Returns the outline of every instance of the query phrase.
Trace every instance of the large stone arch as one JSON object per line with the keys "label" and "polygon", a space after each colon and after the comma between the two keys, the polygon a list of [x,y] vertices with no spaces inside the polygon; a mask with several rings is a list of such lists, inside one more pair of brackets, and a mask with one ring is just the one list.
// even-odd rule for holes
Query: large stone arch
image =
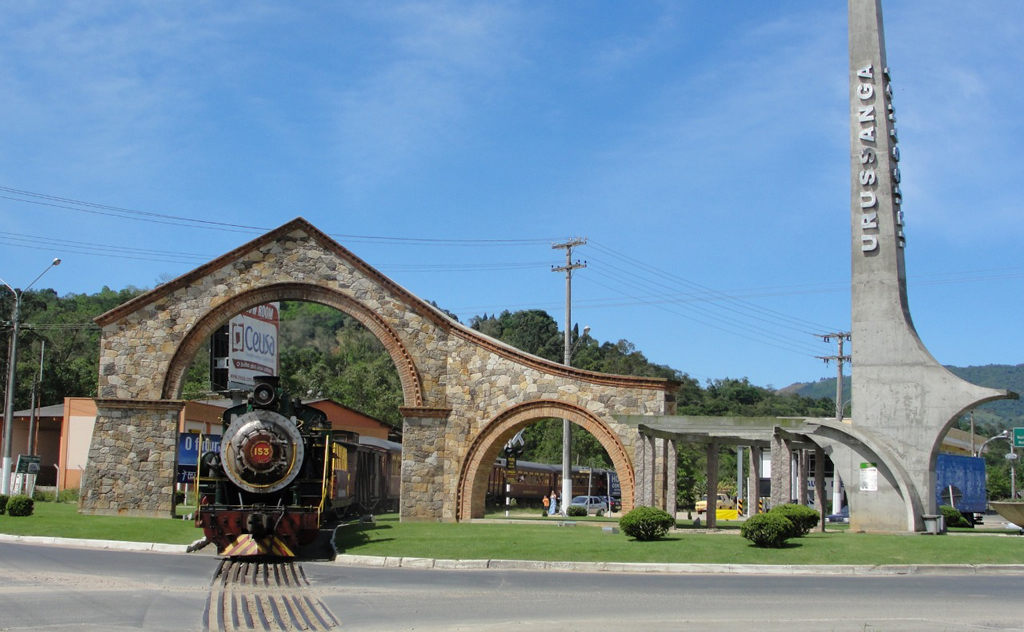
{"label": "large stone arch", "polygon": [[410,352],[394,330],[385,320],[362,304],[338,291],[308,283],[279,283],[243,292],[227,299],[205,314],[185,336],[170,361],[163,384],[162,399],[175,399],[180,395],[186,373],[195,354],[205,340],[232,317],[248,308],[274,301],[287,300],[316,302],[339,310],[354,318],[374,334],[387,350],[397,369],[402,385],[405,407],[423,406],[422,384]]}
{"label": "large stone arch", "polygon": [[458,490],[458,520],[483,517],[487,482],[489,474],[504,445],[522,428],[540,419],[553,417],[567,419],[589,431],[607,451],[620,480],[622,495],[623,511],[629,511],[633,506],[635,483],[632,463],[619,432],[624,432],[624,428],[620,428],[618,432],[611,427],[614,423],[603,419],[578,406],[557,401],[540,400],[511,407],[487,423],[472,443],[461,467]]}
{"label": "large stone arch", "polygon": [[329,305],[352,316],[369,329],[386,347],[400,375],[404,400],[402,409],[404,442],[401,474],[402,520],[457,520],[460,468],[485,427],[508,410],[524,411],[547,405],[555,416],[565,416],[594,431],[612,455],[631,495],[633,475],[630,456],[635,431],[610,432],[602,423],[616,415],[661,415],[674,413],[674,381],[613,375],[575,369],[528,354],[467,328],[397,284],[304,220],[300,217],[96,318],[102,330],[97,418],[82,488],[81,512],[168,515],[172,508],[176,437],[182,402],[178,400],[187,366],[204,339],[233,315],[249,307],[275,300],[307,300]]}

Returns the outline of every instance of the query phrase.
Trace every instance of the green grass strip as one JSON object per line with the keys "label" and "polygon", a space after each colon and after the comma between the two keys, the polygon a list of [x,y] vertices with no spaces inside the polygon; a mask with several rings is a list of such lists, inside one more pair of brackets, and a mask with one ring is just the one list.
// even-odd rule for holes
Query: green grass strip
{"label": "green grass strip", "polygon": [[1002,537],[970,534],[939,536],[916,535],[858,534],[841,531],[815,533],[790,541],[784,549],[758,549],[742,538],[735,526],[713,534],[682,530],[659,541],[638,543],[619,533],[609,533],[592,526],[559,527],[554,524],[490,524],[468,523],[451,524],[399,522],[394,515],[379,517],[377,524],[348,525],[340,529],[337,540],[340,552],[359,555],[453,559],[505,559],[546,561],[830,565],[843,564],[874,565],[905,564],[1024,564],[1024,537]]}
{"label": "green grass strip", "polygon": [[32,516],[12,517],[6,514],[0,515],[0,534],[41,536],[159,543],[166,544],[188,544],[202,536],[201,530],[197,529],[191,521],[167,518],[139,518],[120,516],[90,516],[77,514],[77,503],[57,503],[36,501]]}

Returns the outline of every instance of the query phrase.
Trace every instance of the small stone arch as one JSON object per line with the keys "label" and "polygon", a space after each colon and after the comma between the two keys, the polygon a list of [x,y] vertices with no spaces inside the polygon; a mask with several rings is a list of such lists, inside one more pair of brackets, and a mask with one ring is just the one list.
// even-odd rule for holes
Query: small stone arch
{"label": "small stone arch", "polygon": [[620,437],[606,422],[583,408],[569,403],[552,400],[541,400],[521,404],[507,409],[483,426],[470,447],[462,466],[458,484],[457,521],[483,517],[487,483],[490,470],[504,445],[522,428],[539,419],[546,418],[565,418],[589,431],[607,451],[620,480],[623,511],[629,511],[633,507],[635,483],[633,467],[625,446]]}
{"label": "small stone arch", "polygon": [[179,396],[191,361],[204,341],[236,314],[254,306],[280,300],[298,300],[319,303],[339,310],[354,318],[374,334],[386,348],[397,369],[402,387],[405,406],[417,407],[423,405],[423,386],[410,353],[395,331],[382,317],[348,296],[332,289],[305,283],[278,283],[239,293],[227,299],[202,316],[177,347],[168,367],[162,387],[162,398],[173,399]]}

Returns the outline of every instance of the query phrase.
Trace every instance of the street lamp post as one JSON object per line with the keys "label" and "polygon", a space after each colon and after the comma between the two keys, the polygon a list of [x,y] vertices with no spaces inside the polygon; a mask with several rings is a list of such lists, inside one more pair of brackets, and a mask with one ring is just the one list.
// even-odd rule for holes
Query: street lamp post
{"label": "street lamp post", "polygon": [[61,264],[60,258],[55,258],[39,275],[20,292],[1,279],[0,280],[14,295],[15,299],[12,315],[12,330],[9,347],[8,377],[3,432],[3,445],[2,478],[0,478],[0,494],[11,495],[12,447],[12,436],[14,395],[16,383],[16,363],[21,301],[25,292],[51,268]]}

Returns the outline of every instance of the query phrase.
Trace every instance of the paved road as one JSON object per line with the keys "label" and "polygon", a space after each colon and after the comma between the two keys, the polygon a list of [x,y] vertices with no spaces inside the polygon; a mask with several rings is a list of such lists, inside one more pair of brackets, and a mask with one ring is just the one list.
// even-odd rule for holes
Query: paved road
{"label": "paved road", "polygon": [[[806,630],[902,632],[909,631],[1024,630],[1024,576],[881,576],[859,577],[734,575],[657,575],[504,571],[453,571],[348,567],[324,563],[303,563],[311,597],[324,603],[340,622],[340,630],[366,631],[377,630],[578,630],[590,632],[633,630],[770,630]],[[119,552],[0,543],[0,630],[92,631],[97,630],[199,630],[217,560],[211,556]]]}

